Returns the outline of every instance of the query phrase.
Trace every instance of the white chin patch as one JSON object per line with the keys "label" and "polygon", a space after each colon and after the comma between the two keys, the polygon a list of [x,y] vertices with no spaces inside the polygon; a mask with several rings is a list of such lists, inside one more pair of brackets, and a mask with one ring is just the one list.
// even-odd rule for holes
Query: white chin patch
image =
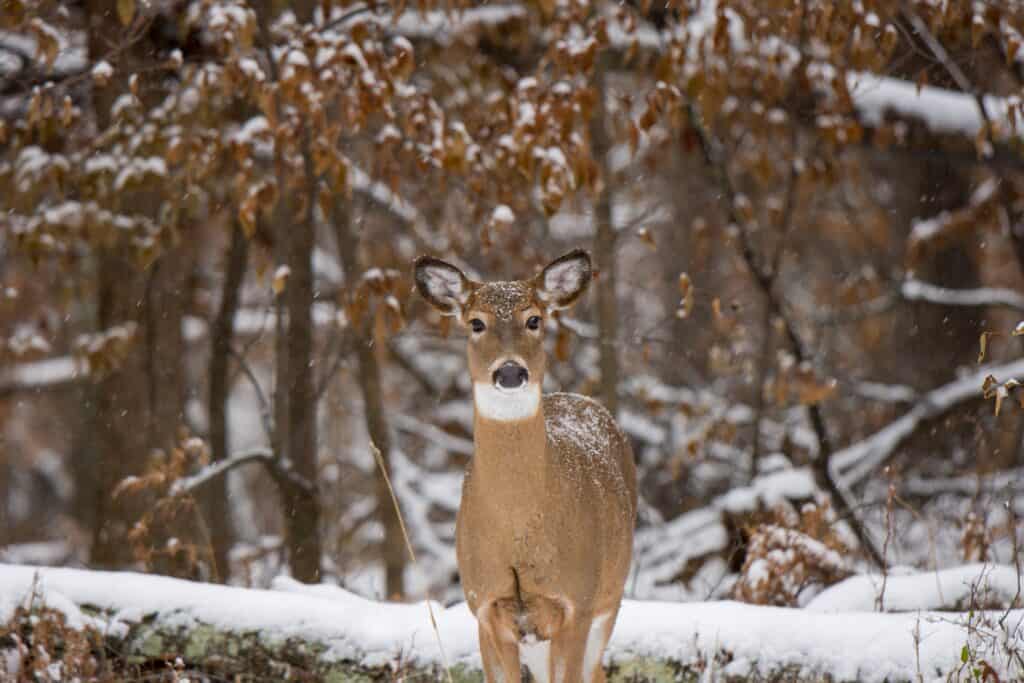
{"label": "white chin patch", "polygon": [[503,389],[487,383],[474,383],[474,403],[477,414],[483,418],[500,421],[514,421],[526,419],[534,416],[539,409],[541,397],[541,391],[538,383],[529,383],[517,389]]}

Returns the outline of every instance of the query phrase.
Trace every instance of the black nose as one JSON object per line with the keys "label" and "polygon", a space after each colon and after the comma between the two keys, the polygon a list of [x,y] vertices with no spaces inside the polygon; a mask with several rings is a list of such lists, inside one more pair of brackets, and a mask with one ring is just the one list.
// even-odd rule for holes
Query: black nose
{"label": "black nose", "polygon": [[516,389],[526,384],[528,380],[528,373],[527,369],[516,363],[510,361],[503,364],[495,371],[493,377],[495,384],[502,388],[509,389]]}

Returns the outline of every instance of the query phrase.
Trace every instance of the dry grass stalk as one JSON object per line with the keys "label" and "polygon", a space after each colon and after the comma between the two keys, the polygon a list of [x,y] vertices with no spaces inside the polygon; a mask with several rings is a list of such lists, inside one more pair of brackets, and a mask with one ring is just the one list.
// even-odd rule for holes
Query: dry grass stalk
{"label": "dry grass stalk", "polygon": [[[392,485],[379,448],[371,440],[370,447],[390,494],[392,503],[396,511],[407,550],[413,565],[417,565],[417,560],[395,492]],[[433,631],[437,640],[443,666],[449,683],[455,683],[448,662],[432,606],[430,591],[428,587],[426,602]]]}

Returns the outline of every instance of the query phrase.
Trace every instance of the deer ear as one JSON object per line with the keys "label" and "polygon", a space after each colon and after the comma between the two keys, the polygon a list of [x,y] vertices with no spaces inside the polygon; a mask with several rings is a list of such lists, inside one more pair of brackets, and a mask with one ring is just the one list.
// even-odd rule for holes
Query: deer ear
{"label": "deer ear", "polygon": [[475,286],[458,268],[442,260],[427,256],[420,256],[414,263],[414,278],[417,289],[422,297],[443,315],[450,316],[460,316]]}
{"label": "deer ear", "polygon": [[545,267],[535,280],[538,297],[548,310],[552,311],[568,308],[575,304],[587,288],[593,273],[589,255],[583,249],[576,249],[558,258]]}

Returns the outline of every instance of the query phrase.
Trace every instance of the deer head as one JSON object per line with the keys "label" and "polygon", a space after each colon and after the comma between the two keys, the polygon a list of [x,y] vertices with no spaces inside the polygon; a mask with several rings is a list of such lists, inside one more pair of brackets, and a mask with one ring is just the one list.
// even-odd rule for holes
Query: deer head
{"label": "deer head", "polygon": [[546,356],[544,348],[545,321],[552,312],[571,307],[585,291],[591,277],[591,263],[586,251],[576,249],[548,264],[537,276],[528,280],[482,283],[471,280],[458,268],[442,260],[424,256],[415,261],[415,283],[420,294],[443,315],[451,316],[469,331],[467,346],[468,365],[473,384],[475,405],[479,416],[489,419],[506,421],[526,419],[535,415],[540,405],[541,389],[546,368]]}

